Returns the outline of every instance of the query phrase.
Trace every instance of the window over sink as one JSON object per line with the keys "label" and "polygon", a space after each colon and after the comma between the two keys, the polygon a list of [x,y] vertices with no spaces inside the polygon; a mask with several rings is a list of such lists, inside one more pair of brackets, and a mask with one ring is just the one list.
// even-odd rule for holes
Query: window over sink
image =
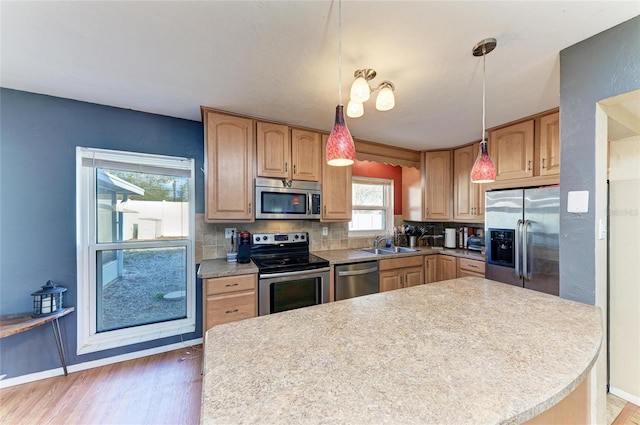
{"label": "window over sink", "polygon": [[383,234],[388,230],[393,229],[393,213],[394,209],[393,200],[393,180],[368,177],[352,176],[352,219],[349,225],[349,236],[371,236]]}

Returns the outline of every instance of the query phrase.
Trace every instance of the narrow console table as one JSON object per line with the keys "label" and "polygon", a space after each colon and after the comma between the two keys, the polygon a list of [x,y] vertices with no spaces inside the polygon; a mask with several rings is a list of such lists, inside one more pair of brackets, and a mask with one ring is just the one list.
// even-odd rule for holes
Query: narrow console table
{"label": "narrow console table", "polygon": [[76,309],[73,307],[67,307],[59,312],[46,316],[33,318],[29,313],[25,313],[0,316],[0,338],[6,337],[23,332],[48,323],[52,324],[54,335],[65,376],[68,374],[67,369],[62,338],[59,325],[59,318],[67,315]]}

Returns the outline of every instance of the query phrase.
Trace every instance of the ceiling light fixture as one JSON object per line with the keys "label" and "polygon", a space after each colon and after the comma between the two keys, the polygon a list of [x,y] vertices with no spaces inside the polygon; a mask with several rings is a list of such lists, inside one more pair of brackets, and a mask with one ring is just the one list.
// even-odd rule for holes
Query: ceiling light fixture
{"label": "ceiling light fixture", "polygon": [[497,42],[495,38],[488,38],[476,44],[472,50],[473,56],[483,56],[483,72],[482,113],[482,134],[479,152],[478,156],[473,166],[470,174],[472,183],[487,183],[495,181],[496,177],[496,168],[488,153],[487,144],[485,134],[486,130],[485,123],[486,108],[485,103],[485,72],[486,55],[495,49]]}
{"label": "ceiling light fixture", "polygon": [[355,160],[355,147],[353,139],[345,123],[343,109],[341,94],[342,72],[342,29],[341,0],[338,0],[338,24],[339,28],[338,41],[339,60],[338,73],[338,104],[336,108],[334,126],[330,133],[326,147],[325,156],[327,164],[331,166],[348,166],[353,164]]}
{"label": "ceiling light fixture", "polygon": [[354,72],[355,81],[351,84],[350,99],[347,108],[347,116],[354,118],[363,116],[364,112],[364,107],[363,103],[370,99],[371,92],[378,92],[376,99],[376,109],[383,111],[387,111],[391,109],[395,106],[395,100],[394,93],[395,87],[392,82],[386,80],[380,83],[376,88],[372,89],[369,85],[368,81],[376,77],[377,73],[374,69],[359,69]]}

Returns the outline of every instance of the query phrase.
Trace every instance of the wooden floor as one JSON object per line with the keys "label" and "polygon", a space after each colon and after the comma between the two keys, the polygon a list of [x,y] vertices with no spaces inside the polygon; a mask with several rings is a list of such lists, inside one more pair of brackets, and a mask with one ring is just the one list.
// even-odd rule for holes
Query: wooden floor
{"label": "wooden floor", "polygon": [[[96,425],[145,424],[190,425],[199,423],[202,384],[201,367],[201,345],[70,374],[66,377],[62,376],[16,386],[0,390],[0,424],[12,425],[33,424]],[[609,425],[640,425],[640,407],[609,394],[607,398],[608,421]]]}
{"label": "wooden floor", "polygon": [[609,417],[607,422],[611,425],[640,425],[640,407],[624,400],[611,394],[607,394],[607,408]]}
{"label": "wooden floor", "polygon": [[39,424],[91,424],[167,424],[186,425],[199,423],[202,386],[201,365],[201,346],[197,346],[69,374],[66,378],[62,376],[6,388],[0,390],[0,424]]}

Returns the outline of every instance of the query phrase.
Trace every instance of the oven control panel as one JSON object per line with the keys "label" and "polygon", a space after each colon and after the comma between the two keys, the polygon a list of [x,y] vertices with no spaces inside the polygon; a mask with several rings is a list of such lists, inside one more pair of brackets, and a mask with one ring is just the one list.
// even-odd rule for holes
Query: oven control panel
{"label": "oven control panel", "polygon": [[298,233],[283,233],[255,234],[252,235],[252,243],[255,245],[276,245],[296,243],[303,243],[308,244],[308,232],[300,232]]}

